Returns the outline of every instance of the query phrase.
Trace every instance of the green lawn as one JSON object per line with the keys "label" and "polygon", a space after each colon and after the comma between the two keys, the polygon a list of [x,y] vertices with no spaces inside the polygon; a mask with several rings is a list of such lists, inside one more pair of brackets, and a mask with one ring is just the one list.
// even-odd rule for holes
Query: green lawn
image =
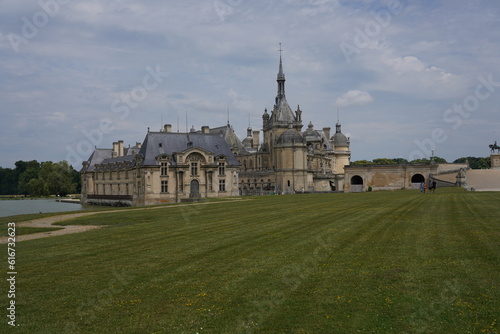
{"label": "green lawn", "polygon": [[[357,194],[327,194],[253,197],[237,202],[215,202],[149,210],[103,213],[70,221],[71,224],[102,224],[103,228],[83,233],[21,242],[17,243],[17,287],[16,300],[18,328],[8,331],[14,333],[365,333],[497,333],[500,310],[500,193],[463,192],[459,189],[439,189],[435,194],[423,195],[416,191],[377,192]],[[2,258],[5,264],[6,247],[2,244]],[[3,333],[9,327],[4,314]],[[4,292],[4,313],[8,297]]]}

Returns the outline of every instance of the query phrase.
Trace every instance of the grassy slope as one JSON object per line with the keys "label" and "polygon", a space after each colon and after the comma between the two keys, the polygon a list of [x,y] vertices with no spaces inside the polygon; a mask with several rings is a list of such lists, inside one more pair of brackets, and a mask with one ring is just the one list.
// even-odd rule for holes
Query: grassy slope
{"label": "grassy slope", "polygon": [[19,330],[28,333],[80,332],[125,333],[349,333],[357,332],[378,333],[496,333],[500,303],[499,282],[499,193],[470,193],[439,189],[439,193],[424,195],[411,191],[321,195],[268,196],[237,203],[217,203],[84,217],[70,223],[107,223],[109,227],[80,234],[21,242],[17,244],[18,272],[17,301]]}

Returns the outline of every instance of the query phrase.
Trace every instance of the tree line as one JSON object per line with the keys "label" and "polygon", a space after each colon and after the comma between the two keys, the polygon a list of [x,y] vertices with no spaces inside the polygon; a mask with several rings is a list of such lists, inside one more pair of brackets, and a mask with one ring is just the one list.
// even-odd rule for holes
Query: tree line
{"label": "tree line", "polygon": [[[444,158],[436,157],[432,157],[432,161],[426,158],[409,161],[403,158],[396,158],[392,159],[386,158],[378,158],[371,161],[365,160],[358,160],[351,163],[351,165],[370,165],[405,164],[417,163],[422,164],[430,164],[431,162],[438,163],[448,163]],[[464,163],[468,162],[470,168],[475,169],[487,169],[491,168],[491,157],[463,157],[455,160],[453,163]]]}
{"label": "tree line", "polygon": [[55,195],[64,196],[71,194],[80,193],[81,187],[80,173],[77,171],[65,161],[55,163],[50,161],[44,162],[39,162],[35,160],[29,161],[20,161],[16,161],[14,169],[0,167],[0,195],[11,195],[44,196]]}

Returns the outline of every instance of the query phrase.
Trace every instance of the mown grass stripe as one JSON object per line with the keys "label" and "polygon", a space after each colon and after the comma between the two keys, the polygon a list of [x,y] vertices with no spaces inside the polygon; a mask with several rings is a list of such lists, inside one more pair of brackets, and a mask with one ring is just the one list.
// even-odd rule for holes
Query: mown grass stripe
{"label": "mown grass stripe", "polygon": [[[108,227],[86,233],[19,242],[19,306],[23,311],[19,319],[25,332],[50,333],[136,332],[147,333],[334,333],[369,332],[374,333],[457,332],[490,332],[499,307],[498,252],[499,222],[492,213],[499,199],[498,195],[441,189],[435,194],[423,195],[416,191],[378,192],[359,194],[305,195],[256,197],[244,202],[181,207],[168,207],[151,210],[119,212],[75,219],[72,223],[105,222]],[[116,280],[117,273],[126,277],[123,284]]]}

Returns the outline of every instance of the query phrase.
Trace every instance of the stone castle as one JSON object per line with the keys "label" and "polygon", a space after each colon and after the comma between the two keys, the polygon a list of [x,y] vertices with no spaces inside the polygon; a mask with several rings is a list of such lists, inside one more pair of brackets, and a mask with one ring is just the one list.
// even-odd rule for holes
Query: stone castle
{"label": "stone castle", "polygon": [[96,149],[88,160],[83,163],[82,176],[82,204],[145,205],[168,202],[177,202],[189,199],[241,195],[274,194],[288,194],[300,192],[331,192],[342,191],[344,187],[344,166],[349,165],[351,156],[349,139],[341,132],[341,125],[338,121],[333,136],[329,126],[317,131],[311,122],[303,132],[302,111],[299,106],[293,112],[287,101],[285,93],[285,77],[282,58],[280,54],[277,82],[277,93],[271,113],[266,109],[262,116],[263,124],[262,133],[248,128],[246,138],[240,140],[229,123],[225,126],[214,128],[204,126],[198,131],[193,128],[187,133],[172,132],[172,127],[168,124],[159,132],[148,132],[143,142],[125,149],[123,141],[114,142],[112,149]]}

